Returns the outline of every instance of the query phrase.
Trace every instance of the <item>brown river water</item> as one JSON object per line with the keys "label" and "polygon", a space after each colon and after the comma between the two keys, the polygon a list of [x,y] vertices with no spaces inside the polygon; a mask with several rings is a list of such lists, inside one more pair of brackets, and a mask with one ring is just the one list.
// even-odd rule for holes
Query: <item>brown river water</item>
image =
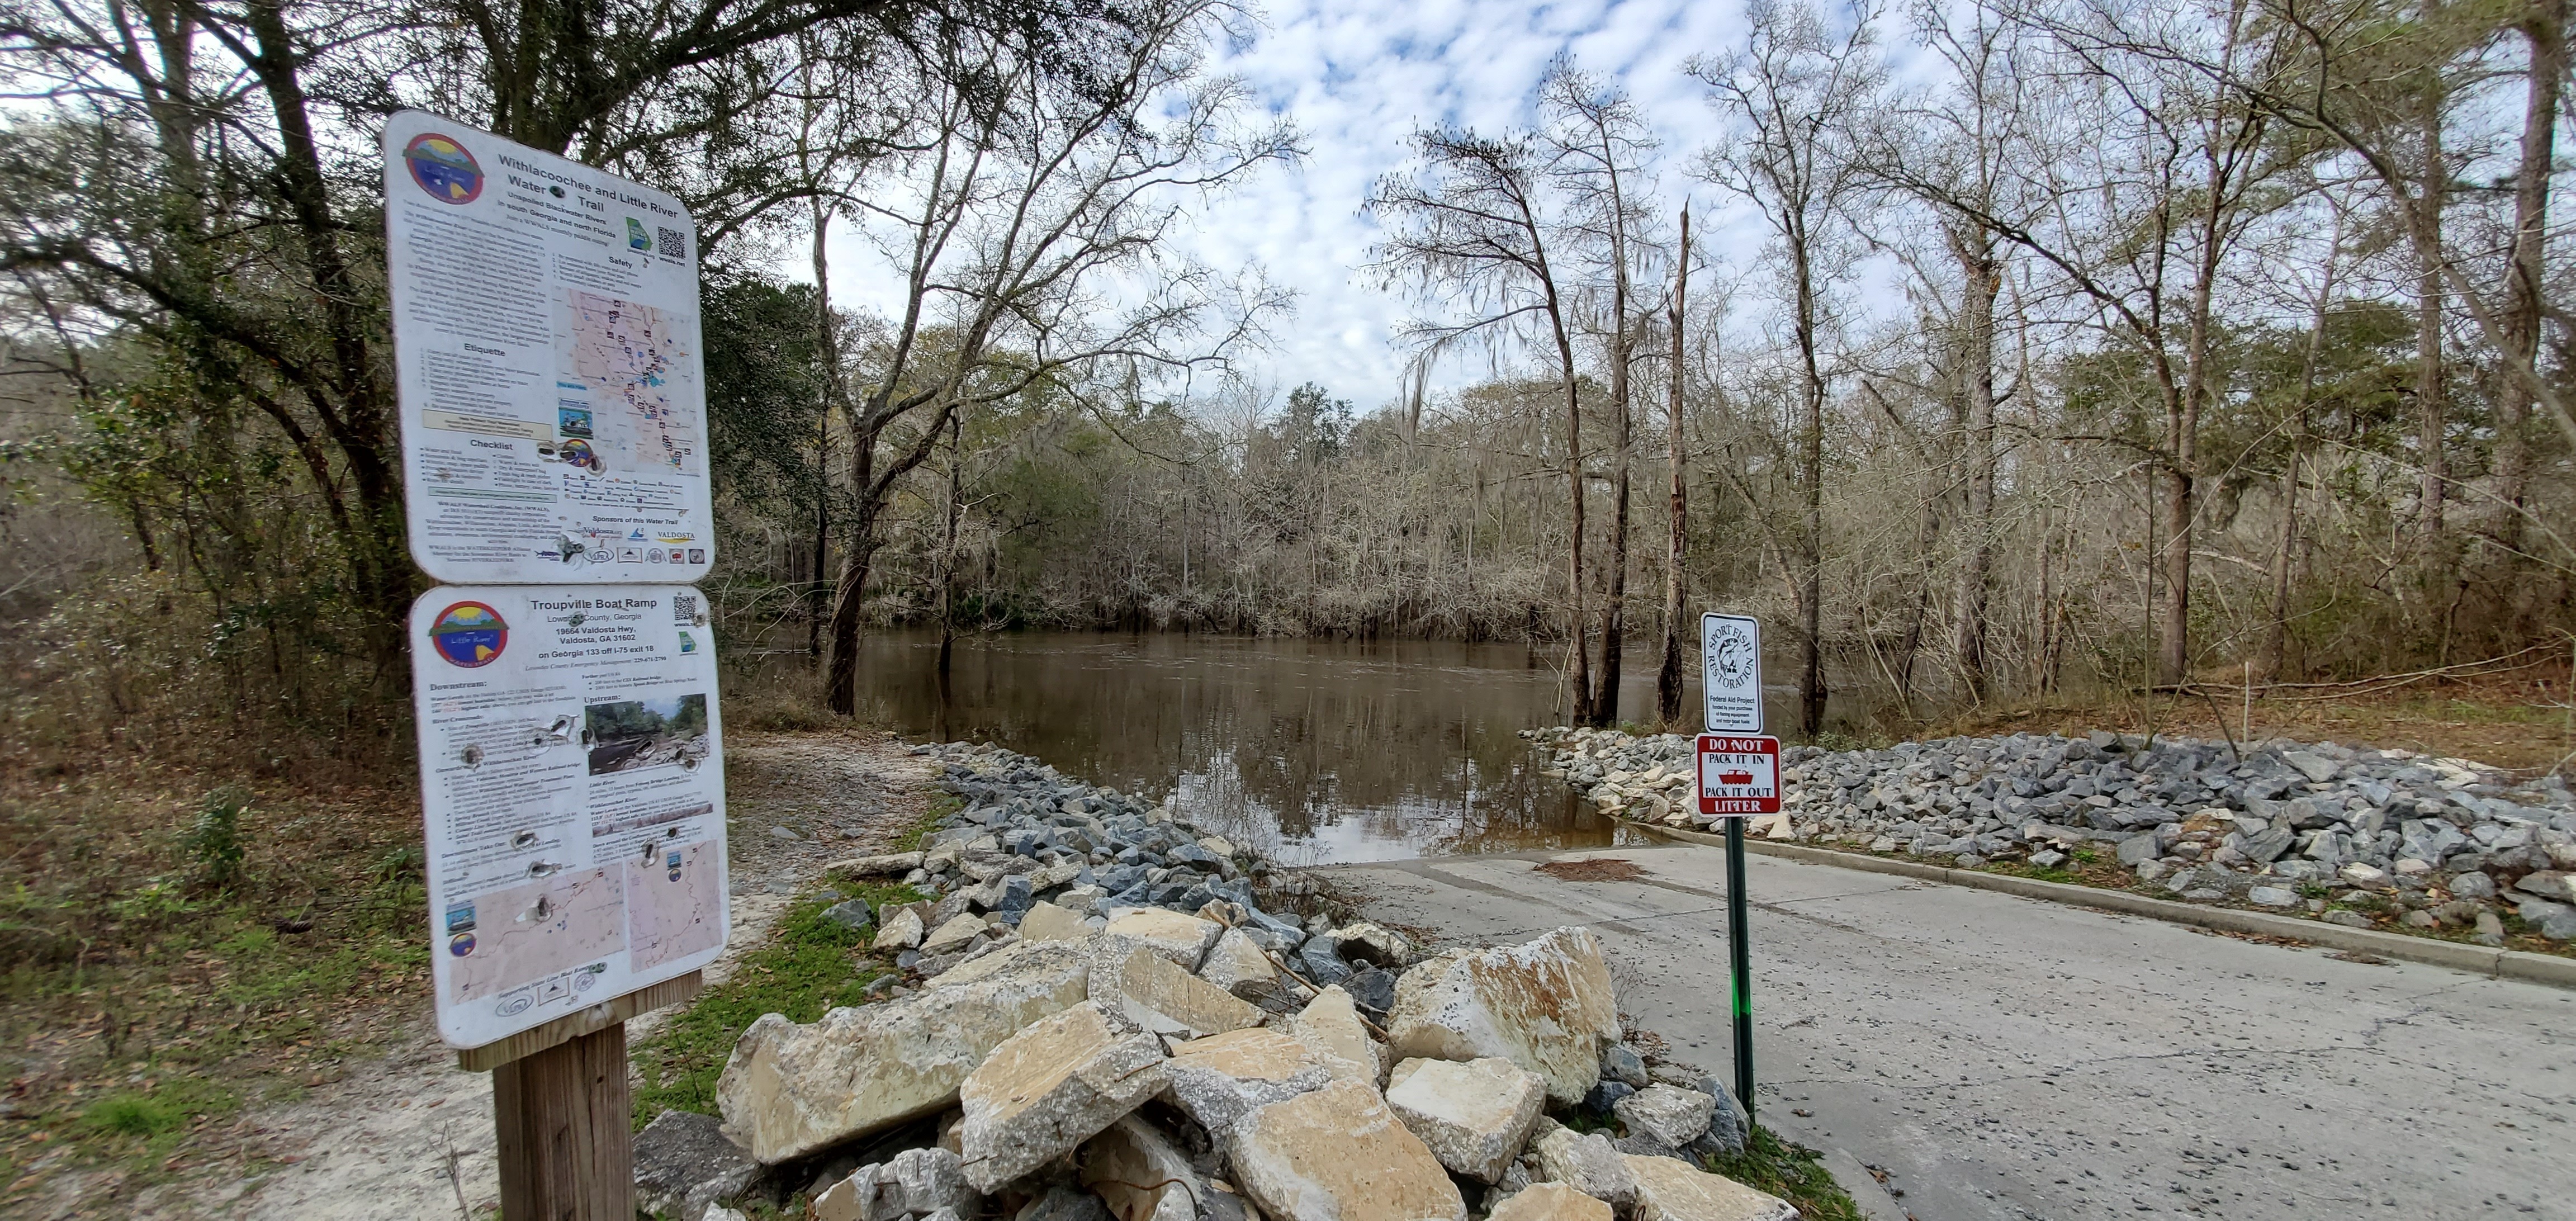
{"label": "brown river water", "polygon": [[[1155,798],[1178,791],[1180,807],[1201,825],[1297,864],[1604,846],[1633,838],[1556,778],[1538,775],[1546,760],[1515,731],[1563,723],[1560,677],[1549,654],[1517,644],[1247,638],[1174,634],[1011,633],[959,639],[946,682],[938,677],[936,635],[896,631],[869,636],[861,661],[863,713],[917,738],[988,741],[1037,757],[1080,779]],[[1620,713],[1638,721],[1652,713],[1654,656],[1639,649],[1628,654]],[[1772,718],[1790,712],[1775,690]]]}

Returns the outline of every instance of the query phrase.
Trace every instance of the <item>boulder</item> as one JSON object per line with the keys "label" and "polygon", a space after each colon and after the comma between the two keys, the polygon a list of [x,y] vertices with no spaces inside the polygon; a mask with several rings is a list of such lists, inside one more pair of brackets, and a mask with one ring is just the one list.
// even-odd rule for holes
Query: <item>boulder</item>
{"label": "boulder", "polygon": [[1389,1049],[1398,1057],[1464,1060],[1497,1055],[1545,1078],[1550,1099],[1563,1106],[1580,1102],[1598,1081],[1602,1045],[1621,1036],[1610,977],[1597,938],[1582,928],[1561,928],[1525,945],[1437,955],[1408,970],[1401,978],[1388,1024]]}
{"label": "boulder", "polygon": [[1399,1063],[1393,1071],[1384,1099],[1399,1119],[1450,1171],[1488,1183],[1496,1183],[1527,1141],[1545,1102],[1545,1081],[1499,1057],[1462,1062],[1414,1059]]}
{"label": "boulder", "polygon": [[1348,1061],[1328,1056],[1281,1032],[1268,1029],[1246,1029],[1193,1040],[1175,1047],[1165,1065],[1169,1086],[1165,1099],[1221,1141],[1243,1116],[1260,1107],[1317,1089],[1337,1079],[1355,1079],[1374,1085],[1373,1076],[1358,1074]]}
{"label": "boulder", "polygon": [[1799,1213],[1785,1201],[1718,1175],[1708,1174],[1674,1158],[1631,1156],[1625,1158],[1636,1189],[1634,1221],[1797,1221]]}
{"label": "boulder", "polygon": [[934,1147],[904,1151],[882,1164],[866,1164],[816,1197],[810,1208],[811,1221],[896,1221],[941,1209],[967,1209],[974,1205],[977,1196],[964,1182],[959,1157],[947,1149]]}
{"label": "boulder", "polygon": [[1235,1125],[1226,1143],[1235,1182],[1267,1219],[1281,1221],[1466,1221],[1463,1195],[1428,1148],[1398,1121],[1372,1086],[1357,1081],[1345,1080],[1254,1110]]}
{"label": "boulder", "polygon": [[1402,935],[1373,922],[1362,921],[1332,931],[1331,936],[1341,957],[1354,965],[1365,963],[1401,970],[1414,959],[1411,942]]}
{"label": "boulder", "polygon": [[919,946],[926,932],[922,914],[914,906],[906,906],[881,915],[882,921],[872,944],[876,949],[913,949]]}
{"label": "boulder", "polygon": [[731,1130],[747,1139],[753,1158],[770,1165],[938,1112],[956,1104],[959,1086],[990,1051],[1030,1023],[1084,1001],[1088,994],[1088,959],[1081,946],[1058,942],[1024,942],[962,968],[929,988],[891,1001],[829,1011],[815,1023],[800,1025],[772,1013],[754,1022],[740,1038],[717,1085],[718,1103]]}
{"label": "boulder", "polygon": [[1102,1201],[1095,1194],[1056,1183],[1010,1216],[1012,1221],[1111,1221],[1111,1215]]}
{"label": "boulder", "polygon": [[1104,936],[1100,943],[1107,951],[1091,970],[1090,997],[1153,1033],[1192,1038],[1260,1025],[1266,1015],[1262,1010],[1195,976],[1160,955],[1151,945]]}
{"label": "boulder", "polygon": [[636,1200],[646,1210],[667,1213],[681,1221],[698,1221],[716,1201],[742,1194],[758,1180],[763,1168],[721,1132],[722,1122],[716,1117],[681,1111],[665,1111],[632,1138],[632,1157]]}
{"label": "boulder", "polygon": [[987,932],[990,927],[982,917],[971,914],[959,914],[947,920],[924,937],[919,947],[926,957],[962,952],[974,938]]}
{"label": "boulder", "polygon": [[1162,1134],[1132,1114],[1122,1118],[1083,1146],[1079,1160],[1081,1181],[1118,1221],[1199,1221],[1196,1200],[1208,1194],[1204,1182],[1186,1156]]}
{"label": "boulder", "polygon": [[1165,1088],[1161,1042],[1118,1014],[1088,1000],[1034,1022],[996,1047],[959,1088],[964,1117],[959,1131],[966,1181],[987,1194],[1076,1148]]}
{"label": "boulder", "polygon": [[1694,1153],[1734,1153],[1742,1151],[1748,1142],[1752,1125],[1750,1118],[1731,1088],[1713,1076],[1702,1077],[1697,1092],[1710,1096],[1715,1103],[1708,1130]]}
{"label": "boulder", "polygon": [[1580,1134],[1552,1123],[1541,1125],[1543,1129],[1531,1147],[1538,1163],[1540,1180],[1562,1183],[1582,1193],[1606,1202],[1624,1214],[1636,1199],[1636,1185],[1626,1159],[1599,1133]]}
{"label": "boulder", "polygon": [[1718,1101],[1709,1094],[1658,1083],[1618,1100],[1611,1109],[1629,1133],[1617,1146],[1626,1153],[1677,1157],[1709,1131]]}
{"label": "boulder", "polygon": [[1339,1060],[1374,1085],[1383,1077],[1387,1062],[1386,1049],[1371,1038],[1349,995],[1338,987],[1325,987],[1289,1024],[1290,1033],[1299,1041],[1325,1055]]}
{"label": "boulder", "polygon": [[2554,902],[2563,903],[2576,902],[2576,872],[2565,872],[2554,870],[2539,870],[2525,875],[2514,884],[2513,890]]}
{"label": "boulder", "polygon": [[1561,1183],[1545,1182],[1533,1184],[1505,1200],[1491,1211],[1489,1221],[1612,1221],[1613,1213],[1611,1206]]}
{"label": "boulder", "polygon": [[1077,941],[1089,935],[1091,931],[1080,914],[1049,902],[1040,901],[1030,905],[1018,926],[1019,936],[1028,941]]}
{"label": "boulder", "polygon": [[839,872],[861,877],[885,876],[900,877],[924,865],[924,856],[922,852],[915,851],[848,858],[828,863],[824,868],[826,872]]}
{"label": "boulder", "polygon": [[1157,908],[1143,908],[1115,917],[1104,931],[1112,936],[1129,937],[1144,943],[1157,955],[1179,966],[1185,971],[1195,971],[1223,929],[1220,925],[1194,916]]}
{"label": "boulder", "polygon": [[1278,971],[1262,948],[1242,929],[1228,929],[1216,941],[1198,971],[1199,977],[1244,1001],[1258,1005],[1281,994],[1281,981]]}

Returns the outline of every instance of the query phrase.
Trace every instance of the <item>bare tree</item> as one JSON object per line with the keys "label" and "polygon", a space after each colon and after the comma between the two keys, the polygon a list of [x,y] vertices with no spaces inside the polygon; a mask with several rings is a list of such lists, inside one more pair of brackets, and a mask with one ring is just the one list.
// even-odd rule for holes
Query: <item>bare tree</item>
{"label": "bare tree", "polygon": [[1657,707],[1659,719],[1668,726],[1681,718],[1685,640],[1685,569],[1687,545],[1687,505],[1685,417],[1687,292],[1691,249],[1689,208],[1686,204],[1677,210],[1678,237],[1674,262],[1674,282],[1665,314],[1669,341],[1667,411],[1668,512],[1661,656],[1657,678]]}
{"label": "bare tree", "polygon": [[[873,221],[872,235],[906,287],[901,313],[876,351],[863,358],[872,385],[846,401],[851,511],[831,620],[826,700],[836,713],[854,712],[862,601],[880,540],[878,522],[901,480],[930,457],[960,407],[1009,400],[1044,383],[1062,389],[1111,361],[1149,367],[1174,377],[1225,364],[1286,301],[1264,287],[1245,288],[1182,256],[1170,239],[1196,203],[1273,163],[1302,155],[1295,130],[1283,121],[1246,118],[1251,96],[1240,81],[1205,74],[1206,43],[1226,10],[1211,0],[1172,0],[1127,12],[1133,27],[1104,71],[1072,88],[1051,80],[1025,44],[959,37],[946,48],[945,89],[898,183],[878,182],[872,196],[905,202],[852,201]],[[1120,300],[1117,278],[1132,274],[1146,287]]]}
{"label": "bare tree", "polygon": [[1829,309],[1823,295],[1837,274],[1832,248],[1846,224],[1840,212],[1861,179],[1845,141],[1852,122],[1878,88],[1881,73],[1873,49],[1874,8],[1857,7],[1844,14],[1841,32],[1829,31],[1823,15],[1803,0],[1756,0],[1747,8],[1750,27],[1744,48],[1720,57],[1695,57],[1686,69],[1703,82],[1733,130],[1700,158],[1700,176],[1755,205],[1776,241],[1799,375],[1793,466],[1802,503],[1793,580],[1800,624],[1800,730],[1810,737],[1822,730],[1829,688],[1822,664],[1824,421],[1829,382],[1819,333]]}
{"label": "bare tree", "polygon": [[1555,220],[1543,198],[1545,167],[1535,140],[1527,134],[1490,138],[1462,129],[1417,130],[1413,138],[1419,172],[1385,175],[1374,187],[1367,207],[1389,225],[1390,235],[1374,249],[1375,267],[1388,282],[1410,285],[1419,300],[1451,307],[1461,318],[1419,320],[1407,325],[1406,334],[1421,347],[1416,359],[1427,363],[1464,341],[1507,347],[1536,325],[1544,325],[1538,337],[1553,356],[1563,412],[1568,531],[1565,568],[1571,642],[1570,680],[1575,724],[1593,721],[1584,569],[1585,457],[1582,441],[1581,380],[1574,347],[1574,303],[1549,255]]}
{"label": "bare tree", "polygon": [[1606,86],[1561,58],[1541,82],[1540,101],[1550,153],[1549,168],[1567,203],[1565,225],[1590,273],[1587,285],[1602,334],[1612,432],[1610,481],[1612,521],[1606,551],[1600,658],[1586,723],[1606,726],[1617,718],[1623,658],[1633,470],[1633,370],[1640,333],[1649,320],[1633,303],[1640,263],[1653,253],[1645,208],[1653,190],[1646,163],[1656,146],[1646,122],[1624,90]]}

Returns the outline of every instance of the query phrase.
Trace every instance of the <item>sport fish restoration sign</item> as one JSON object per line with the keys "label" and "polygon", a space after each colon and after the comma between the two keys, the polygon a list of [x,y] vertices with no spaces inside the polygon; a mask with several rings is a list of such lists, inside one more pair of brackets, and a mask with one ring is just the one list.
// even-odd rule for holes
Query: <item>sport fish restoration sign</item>
{"label": "sport fish restoration sign", "polygon": [[699,592],[686,586],[486,586],[434,588],[414,603],[410,627],[426,840],[435,1006],[440,1035],[453,1047],[475,1048],[701,967],[719,956],[729,931],[722,740],[712,633]]}
{"label": "sport fish restoration sign", "polygon": [[1702,814],[1722,816],[1777,814],[1781,808],[1779,773],[1780,742],[1775,737],[1704,734],[1696,738],[1696,751],[1699,809]]}
{"label": "sport fish restoration sign", "polygon": [[388,262],[410,549],[420,568],[447,583],[682,583],[702,579],[711,568],[713,541],[695,223],[675,196],[424,112],[404,111],[389,118],[383,143]]}

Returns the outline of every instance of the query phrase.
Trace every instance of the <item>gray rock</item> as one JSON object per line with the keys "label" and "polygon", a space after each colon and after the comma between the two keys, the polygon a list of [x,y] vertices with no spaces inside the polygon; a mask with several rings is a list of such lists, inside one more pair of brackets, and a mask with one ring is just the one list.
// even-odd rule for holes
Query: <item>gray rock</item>
{"label": "gray rock", "polygon": [[1077,1191],[1061,1185],[1049,1187],[1045,1194],[1031,1201],[1012,1216],[1014,1221],[1112,1221],[1111,1215],[1099,1197],[1087,1191]]}
{"label": "gray rock", "polygon": [[2455,898],[2470,899],[2486,899],[2495,897],[2498,891],[2493,879],[2483,872],[2470,871],[2456,875],[2449,880],[2446,887]]}
{"label": "gray rock", "polygon": [[1651,1084],[1651,1078],[1641,1057],[1624,1044],[1612,1043],[1605,1048],[1601,1061],[1601,1076],[1605,1079],[1617,1080],[1637,1089],[1643,1090]]}
{"label": "gray rock", "polygon": [[2117,858],[2122,865],[2132,867],[2155,860],[2163,854],[2163,846],[2159,836],[2154,831],[2145,831],[2122,841],[2116,849]]}
{"label": "gray rock", "polygon": [[769,834],[774,838],[791,841],[801,840],[801,836],[794,829],[781,825],[773,825],[769,830]]}
{"label": "gray rock", "polygon": [[1298,947],[1296,967],[1316,987],[1327,987],[1348,981],[1356,972],[1340,955],[1336,944],[1331,936],[1324,934],[1309,937]]}
{"label": "gray rock", "polygon": [[2262,832],[2245,837],[2243,844],[2238,850],[2249,859],[2268,864],[2276,860],[2291,847],[2297,833],[2288,827],[2276,826]]}
{"label": "gray rock", "polygon": [[679,1221],[699,1221],[717,1201],[747,1193],[761,1178],[762,1168],[752,1157],[722,1134],[722,1121],[713,1116],[671,1110],[660,1115],[633,1137],[632,1152],[637,1203],[648,1210],[668,1213]]}
{"label": "gray rock", "polygon": [[872,924],[872,914],[869,905],[862,899],[847,899],[825,909],[820,915],[823,919],[846,929],[865,930]]}
{"label": "gray rock", "polygon": [[1356,1006],[1373,1021],[1383,1024],[1389,1011],[1393,1006],[1398,977],[1382,968],[1372,966],[1341,981],[1341,986],[1351,995]]}
{"label": "gray rock", "polygon": [[1598,1082],[1582,1101],[1583,1108],[1592,1113],[1606,1116],[1614,1113],[1617,1102],[1636,1093],[1636,1089],[1623,1082],[1614,1080],[1603,1080]]}
{"label": "gray rock", "polygon": [[2295,891],[2285,887],[2267,886],[2254,886],[2247,893],[2248,901],[2260,906],[2283,908],[2295,906],[2300,900]]}
{"label": "gray rock", "polygon": [[2545,916],[2537,925],[2540,935],[2550,940],[2563,941],[2576,940],[2576,909],[2566,909]]}
{"label": "gray rock", "polygon": [[1718,1103],[1712,1095],[1656,1083],[1620,1100],[1613,1105],[1613,1112],[1629,1133],[1618,1145],[1622,1152],[1656,1156],[1679,1156],[1710,1130]]}

